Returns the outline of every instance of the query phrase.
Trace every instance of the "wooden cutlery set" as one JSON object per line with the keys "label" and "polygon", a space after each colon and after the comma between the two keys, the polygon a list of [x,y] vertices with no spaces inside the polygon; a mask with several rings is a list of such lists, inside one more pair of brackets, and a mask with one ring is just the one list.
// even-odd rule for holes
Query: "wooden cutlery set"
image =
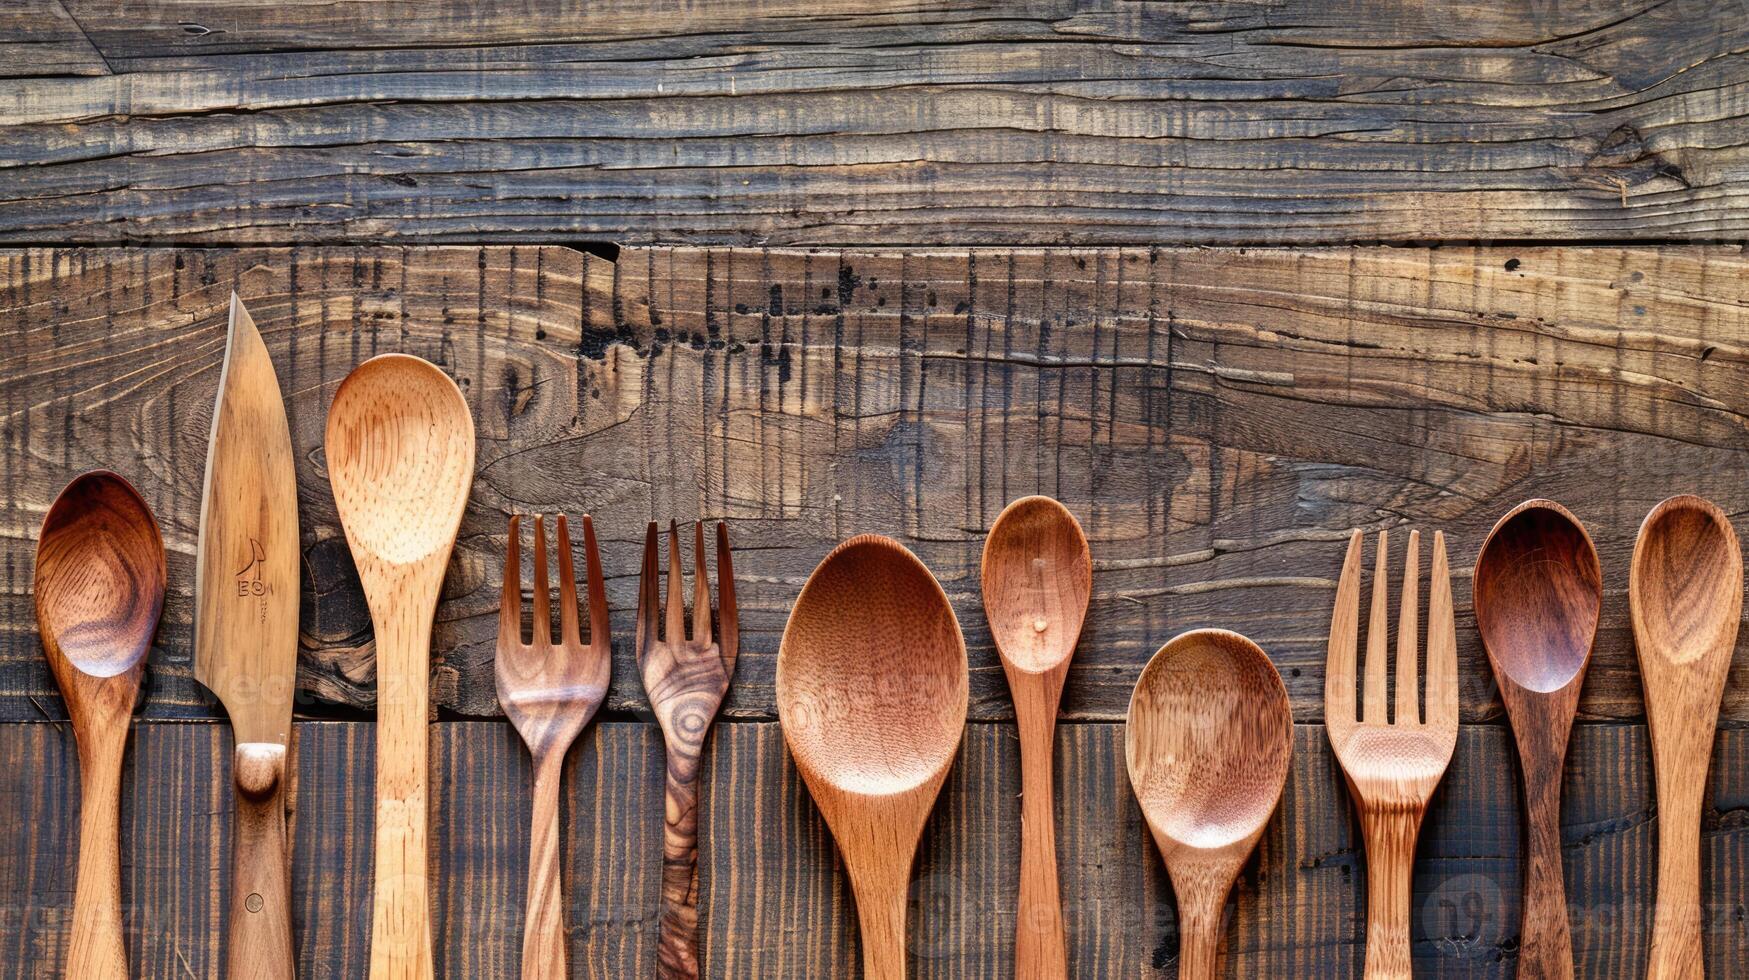
{"label": "wooden cutlery set", "polygon": [[[798,770],[837,842],[855,895],[867,977],[904,977],[907,895],[916,848],[963,736],[969,691],[965,638],[944,589],[916,556],[892,539],[866,534],[838,544],[806,580],[783,631],[775,687],[780,725]],[[375,625],[378,711],[371,976],[430,978],[433,968],[427,873],[429,671],[432,620],[475,470],[471,412],[454,382],[425,360],[391,353],[364,362],[338,387],[328,413],[325,446],[330,485]],[[195,675],[223,702],[236,734],[228,975],[290,978],[293,968],[285,799],[298,633],[298,527],[292,448],[279,386],[260,334],[235,296],[203,490],[196,584]],[[1199,628],[1169,640],[1140,672],[1129,706],[1124,747],[1131,784],[1178,898],[1181,977],[1214,977],[1227,895],[1277,807],[1291,762],[1294,723],[1281,675],[1258,645],[1235,632]],[[73,480],[50,507],[39,536],[34,592],[43,646],[71,718],[81,765],[80,843],[68,976],[126,977],[119,879],[119,785],[128,724],[167,587],[163,545],[147,504],[122,478],[99,470]],[[1419,532],[1408,533],[1390,662],[1389,536],[1378,533],[1363,657],[1360,652],[1363,534],[1353,532],[1336,589],[1325,679],[1326,730],[1355,802],[1368,859],[1366,975],[1409,977],[1411,872],[1420,825],[1456,746],[1459,706],[1455,620],[1445,537],[1433,534],[1423,636]],[[1699,829],[1713,734],[1742,609],[1742,557],[1731,522],[1712,503],[1686,495],[1663,502],[1644,521],[1634,551],[1629,594],[1656,769],[1660,842],[1650,977],[1701,977]],[[1483,544],[1472,579],[1475,618],[1519,747],[1528,824],[1520,969],[1529,977],[1571,977],[1573,968],[1561,866],[1558,798],[1564,757],[1603,599],[1598,558],[1579,520],[1554,502],[1533,499],[1503,516]],[[1079,523],[1057,500],[1030,496],[1008,505],[988,533],[980,572],[984,610],[1012,693],[1021,753],[1021,871],[1016,909],[1015,974],[1026,979],[1067,975],[1065,929],[1058,889],[1051,748],[1059,701],[1092,595],[1092,559]],[[558,611],[553,615],[545,518],[534,517],[530,635],[524,639],[520,517],[510,517],[495,665],[500,703],[532,755],[535,782],[522,976],[567,976],[559,819],[564,754],[606,698],[611,672],[609,609],[592,521],[581,519],[588,598],[587,639],[581,627],[569,521],[557,516]],[[697,824],[703,744],[733,678],[739,645],[734,576],[726,527],[715,527],[715,617],[703,524],[695,525],[690,615],[678,527],[669,524],[665,575],[659,527],[648,525],[637,604],[636,659],[667,750],[659,975],[697,977]]]}

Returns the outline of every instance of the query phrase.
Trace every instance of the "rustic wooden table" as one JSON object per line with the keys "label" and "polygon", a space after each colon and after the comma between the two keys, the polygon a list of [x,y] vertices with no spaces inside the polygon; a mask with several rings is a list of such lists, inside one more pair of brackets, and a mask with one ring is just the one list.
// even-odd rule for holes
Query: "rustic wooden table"
{"label": "rustic wooden table", "polygon": [[[978,599],[977,562],[988,525],[1011,497],[1049,492],[1083,520],[1095,555],[1094,602],[1065,696],[1057,753],[1060,850],[1073,973],[1084,978],[1174,974],[1176,908],[1123,773],[1121,719],[1141,664],[1179,630],[1224,625],[1254,637],[1281,667],[1299,725],[1287,794],[1229,907],[1229,976],[1358,976],[1362,956],[1365,862],[1353,811],[1321,727],[1323,639],[1349,528],[1443,528],[1454,549],[1464,730],[1419,847],[1413,921],[1418,976],[1514,976],[1522,838],[1514,756],[1469,610],[1469,569],[1488,526],[1514,502],[1546,494],[1586,520],[1604,562],[1605,613],[1566,772],[1563,835],[1579,975],[1636,977],[1648,953],[1657,817],[1625,591],[1633,533],[1654,502],[1685,490],[1749,511],[1749,256],[1728,240],[1749,228],[1749,15],[1735,2],[1473,5],[1318,3],[891,5],[833,0],[652,9],[645,3],[243,5],[196,0],[0,1],[0,245],[0,370],[0,815],[0,976],[58,976],[67,936],[78,794],[73,740],[35,635],[30,582],[36,524],[65,480],[100,465],[133,479],[160,517],[172,580],[124,784],[124,894],[137,976],[217,976],[228,896],[230,730],[190,673],[193,556],[201,478],[231,289],[248,303],[281,374],[297,457],[305,577],[294,812],[296,939],[303,977],[363,977],[367,955],[374,690],[370,625],[328,488],[320,437],[333,387],[363,357],[398,349],[433,359],[463,386],[479,433],[478,472],[439,614],[433,656],[433,849],[439,973],[450,978],[516,975],[526,863],[529,762],[495,703],[492,666],[498,579],[508,512],[594,514],[616,626],[613,692],[570,760],[564,813],[573,970],[595,978],[651,975],[660,870],[662,755],[633,661],[631,611],[646,520],[732,521],[743,634],[739,674],[705,760],[700,927],[711,976],[855,976],[855,910],[831,841],[789,760],[774,716],[774,657],[789,604],[830,544],[857,531],[896,535],[931,565],[954,602],[971,648],[971,724],[919,855],[909,944],[917,977],[1003,977],[1009,970],[1017,864],[1019,760],[1006,689]],[[1749,656],[1738,654],[1727,689],[1703,826],[1703,901],[1710,976],[1749,977]]]}

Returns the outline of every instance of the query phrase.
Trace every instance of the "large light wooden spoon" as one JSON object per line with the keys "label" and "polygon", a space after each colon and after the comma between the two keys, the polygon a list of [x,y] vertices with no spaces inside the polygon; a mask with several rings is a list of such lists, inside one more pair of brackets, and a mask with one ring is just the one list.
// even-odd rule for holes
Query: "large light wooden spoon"
{"label": "large light wooden spoon", "polygon": [[1704,977],[1700,895],[1700,835],[1701,811],[1719,710],[1742,613],[1743,563],[1738,539],[1727,516],[1712,502],[1685,494],[1663,501],[1645,518],[1636,541],[1630,575],[1630,607],[1640,666],[1656,777],[1659,835],[1657,897],[1647,978],[1654,980]]}
{"label": "large light wooden spoon", "polygon": [[78,751],[81,789],[79,850],[70,945],[63,975],[88,980],[124,980],[128,976],[121,909],[119,862],[119,796],[125,745],[147,653],[161,613],[166,586],[166,564],[161,537],[148,506],[129,483],[114,473],[95,471],[81,475],[64,488],[47,513],[39,534],[34,585],[36,615],[47,658],[70,715]]}
{"label": "large light wooden spoon", "polygon": [[1248,638],[1226,630],[1204,629],[1182,633],[1163,646],[1144,669],[1132,694],[1125,731],[1126,761],[1131,782],[1178,899],[1181,980],[1211,980],[1216,974],[1225,899],[1279,802],[1291,761],[1293,734],[1291,710],[1281,677],[1265,653]]}
{"label": "large light wooden spoon", "polygon": [[1029,496],[1010,503],[999,515],[985,543],[981,569],[983,603],[1011,691],[1016,717],[1022,762],[1021,863],[1016,919],[1015,976],[1020,980],[1045,980],[1067,976],[1066,945],[1057,871],[1053,795],[1053,731],[1063,687],[1091,595],[1091,561],[1087,541],[1078,522],[1062,504],[1047,496]]}
{"label": "large light wooden spoon", "polygon": [[870,980],[899,980],[904,977],[907,891],[911,867],[924,825],[960,743],[968,704],[968,668],[964,638],[944,592],[924,564],[895,540],[866,534],[843,542],[812,572],[792,610],[780,645],[776,689],[781,727],[798,769],[840,847],[856,898],[863,950],[864,976]]}
{"label": "large light wooden spoon", "polygon": [[375,864],[370,967],[374,980],[432,977],[433,968],[426,871],[428,689],[431,629],[442,582],[472,483],[475,452],[474,429],[469,409],[456,385],[434,365],[413,356],[389,353],[362,363],[340,385],[329,411],[324,447],[337,508],[367,599],[375,631],[377,687],[377,742]]}
{"label": "large light wooden spoon", "polygon": [[1526,800],[1528,831],[1521,932],[1520,971],[1523,976],[1552,980],[1573,977],[1571,938],[1564,888],[1560,835],[1560,796],[1565,753],[1599,618],[1602,591],[1600,566],[1590,538],[1574,515],[1555,502],[1535,498],[1510,510],[1492,529],[1477,559],[1472,584],[1476,622],[1518,745]]}

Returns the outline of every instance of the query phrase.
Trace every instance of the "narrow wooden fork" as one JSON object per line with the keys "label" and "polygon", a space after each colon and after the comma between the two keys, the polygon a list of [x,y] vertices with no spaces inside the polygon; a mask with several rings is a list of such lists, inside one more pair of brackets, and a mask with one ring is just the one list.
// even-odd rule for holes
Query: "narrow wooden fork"
{"label": "narrow wooden fork", "polygon": [[1455,746],[1458,724],[1456,645],[1449,570],[1443,533],[1435,532],[1429,588],[1425,716],[1419,711],[1417,668],[1419,532],[1410,531],[1399,616],[1394,718],[1387,720],[1387,533],[1379,532],[1360,715],[1356,716],[1356,666],[1362,534],[1358,529],[1351,536],[1336,597],[1330,633],[1325,684],[1326,730],[1359,811],[1368,862],[1367,938],[1364,975],[1370,980],[1411,978],[1410,909],[1412,868],[1418,834],[1431,796],[1447,768]]}
{"label": "narrow wooden fork", "polygon": [[700,761],[708,731],[730,685],[738,651],[738,625],[730,551],[725,524],[716,528],[720,639],[713,643],[709,580],[704,558],[703,522],[696,524],[692,639],[685,636],[684,583],[677,530],[671,521],[664,636],[658,637],[658,525],[653,521],[648,526],[641,575],[636,647],[644,686],[664,735],[666,746],[666,794],[658,975],[665,980],[691,980],[699,975],[697,944],[697,802]]}
{"label": "narrow wooden fork", "polygon": [[522,643],[519,517],[511,516],[503,582],[495,672],[500,705],[527,745],[534,760],[534,792],[527,908],[522,960],[522,980],[564,980],[567,976],[563,888],[559,855],[559,799],[565,753],[605,699],[612,669],[607,599],[591,519],[583,518],[589,598],[590,642],[584,645],[579,633],[578,608],[571,547],[565,515],[557,518],[560,638],[551,640],[548,566],[542,516],[535,516],[531,643]]}

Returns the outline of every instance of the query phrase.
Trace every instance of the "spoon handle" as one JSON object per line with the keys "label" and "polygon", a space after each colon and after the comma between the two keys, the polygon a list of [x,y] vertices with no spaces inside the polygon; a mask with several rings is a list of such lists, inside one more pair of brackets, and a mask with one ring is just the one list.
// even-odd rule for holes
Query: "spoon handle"
{"label": "spoon handle", "polygon": [[1178,980],[1213,980],[1218,974],[1220,945],[1226,896],[1231,887],[1231,878],[1222,886],[1211,876],[1198,881],[1193,887],[1177,889],[1180,949]]}
{"label": "spoon handle", "polygon": [[1021,821],[1021,861],[1016,920],[1015,967],[1016,980],[1060,980],[1067,976],[1065,930],[1061,907],[1056,851],[1053,784],[1053,739],[1056,708],[1063,682],[1061,672],[1030,675],[1011,670],[1009,680],[1014,699],[1020,743],[1022,776]]}
{"label": "spoon handle", "polygon": [[909,864],[895,861],[883,861],[862,875],[852,869],[852,883],[858,914],[863,956],[863,980],[906,980],[906,908],[909,879]]}
{"label": "spoon handle", "polygon": [[1368,868],[1367,932],[1364,974],[1366,980],[1409,980],[1412,976],[1410,913],[1412,889],[1412,870],[1417,838],[1425,811],[1419,808],[1397,809],[1364,809],[1361,818]]}
{"label": "spoon handle", "polygon": [[286,747],[275,743],[242,743],[234,749],[233,774],[236,798],[227,976],[257,980],[292,980],[294,971],[284,795]]}
{"label": "spoon handle", "polygon": [[428,745],[427,725],[430,635],[437,589],[431,588],[429,601],[409,600],[399,589],[390,609],[372,611],[376,629],[378,693],[376,798],[370,976],[374,980],[432,980],[433,964],[427,885]]}
{"label": "spoon handle", "polygon": [[[1560,832],[1560,799],[1561,767],[1558,761],[1551,766],[1525,767],[1525,786],[1528,834],[1522,919],[1521,975],[1546,980],[1570,980],[1574,975],[1570,930],[1564,887]],[[1558,760],[1564,756],[1565,738],[1554,756]]]}
{"label": "spoon handle", "polygon": [[538,755],[535,760],[526,918],[523,937],[522,980],[564,980],[568,976],[565,934],[565,913],[560,864],[560,832],[559,809],[565,745],[558,745]]}
{"label": "spoon handle", "polygon": [[[1654,750],[1659,836],[1657,885],[1651,950],[1647,974],[1648,980],[1700,977],[1704,975],[1700,913],[1700,822],[1714,728],[1705,709],[1696,709],[1678,718],[1651,715]],[[1648,698],[1649,711],[1657,710]]]}
{"label": "spoon handle", "polygon": [[65,976],[101,980],[126,980],[128,975],[121,908],[119,864],[119,799],[122,764],[129,725],[125,716],[113,724],[90,725],[77,732],[81,784],[80,837],[71,937]]}

